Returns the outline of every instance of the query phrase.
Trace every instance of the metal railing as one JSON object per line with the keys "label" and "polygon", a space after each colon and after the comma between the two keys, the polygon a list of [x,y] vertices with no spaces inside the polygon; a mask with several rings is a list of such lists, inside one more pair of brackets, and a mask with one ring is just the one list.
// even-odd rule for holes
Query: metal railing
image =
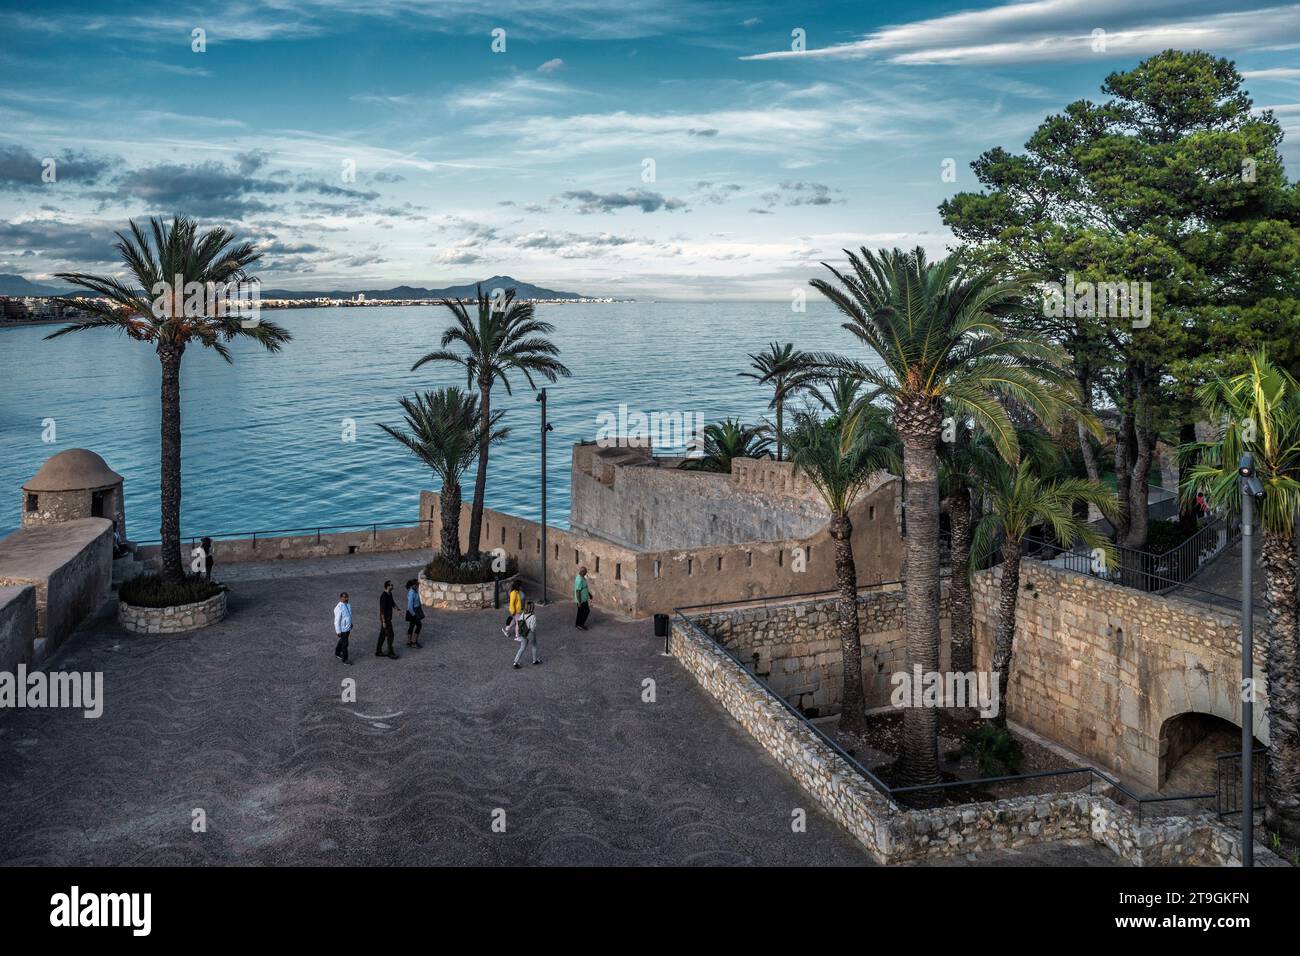
{"label": "metal railing", "polygon": [[[1020,774],[897,787],[889,786],[826,733],[727,646],[699,626],[685,611],[730,605],[758,603],[757,599],[753,601],[734,601],[674,609],[674,615],[685,626],[709,642],[727,656],[800,722],[802,726],[833,751],[878,791],[897,804],[899,795],[964,788],[975,789],[989,785],[1082,774],[1088,775],[1088,792],[1092,795],[1094,782],[1100,782],[1136,805],[1139,827],[1143,820],[1143,813],[1145,805],[1182,801],[1216,799],[1216,793],[1141,796],[1091,765]],[[787,602],[798,596],[773,597],[772,602]],[[814,591],[814,595],[827,593]]]}
{"label": "metal railing", "polygon": [[[1216,809],[1219,817],[1242,811],[1242,753],[1237,751],[1216,755]],[[1253,750],[1252,771],[1252,806],[1256,809],[1263,809],[1265,805],[1264,793],[1268,753],[1266,747]]]}
{"label": "metal railing", "polygon": [[[1164,594],[1175,589],[1185,589],[1191,597],[1240,608],[1239,598],[1199,588],[1188,583],[1200,570],[1241,539],[1239,518],[1230,517],[1217,519],[1199,530],[1184,543],[1161,555],[1115,545],[1115,560],[1111,563],[1081,544],[1065,548],[1053,542],[1029,536],[1023,539],[1022,556],[1077,573],[1089,575],[1122,586],[1149,593]],[[990,567],[1001,561],[999,557],[984,563]]]}
{"label": "metal railing", "polygon": [[[246,531],[221,532],[202,534],[181,535],[181,540],[190,542],[192,547],[205,536],[216,541],[223,539],[250,539],[255,543],[259,537],[265,538],[291,536],[300,537],[314,534],[319,544],[322,533],[335,533],[349,531],[370,530],[373,539],[377,538],[379,530],[396,527],[401,528],[409,528],[433,525],[432,519],[406,519],[398,521],[374,522],[363,522],[346,524],[277,529],[262,529]],[[161,538],[134,542],[139,546],[161,545]]]}

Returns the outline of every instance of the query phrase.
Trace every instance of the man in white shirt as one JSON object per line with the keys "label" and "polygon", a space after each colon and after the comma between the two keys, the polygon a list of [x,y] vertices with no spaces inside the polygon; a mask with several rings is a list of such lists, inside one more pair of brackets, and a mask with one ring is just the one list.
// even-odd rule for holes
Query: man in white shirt
{"label": "man in white shirt", "polygon": [[334,654],[345,664],[351,664],[348,654],[348,646],[350,633],[352,629],[352,611],[347,593],[343,592],[340,596],[340,600],[334,610],[334,628],[338,638]]}

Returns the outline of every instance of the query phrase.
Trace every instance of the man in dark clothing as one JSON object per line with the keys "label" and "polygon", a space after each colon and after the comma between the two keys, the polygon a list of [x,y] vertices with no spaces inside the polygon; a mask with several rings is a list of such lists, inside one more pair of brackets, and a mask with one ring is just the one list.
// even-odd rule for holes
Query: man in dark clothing
{"label": "man in dark clothing", "polygon": [[[392,595],[392,581],[384,581],[384,588],[379,601],[381,626],[376,651],[376,656],[386,656],[392,659],[398,659],[393,647],[394,635],[392,617],[395,606],[395,601]],[[384,645],[387,640],[387,654],[384,653]]]}

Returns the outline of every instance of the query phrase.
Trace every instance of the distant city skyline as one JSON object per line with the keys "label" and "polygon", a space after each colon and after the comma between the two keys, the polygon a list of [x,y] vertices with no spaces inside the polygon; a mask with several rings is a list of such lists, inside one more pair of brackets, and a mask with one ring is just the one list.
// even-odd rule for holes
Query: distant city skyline
{"label": "distant city skyline", "polygon": [[1289,177],[1300,175],[1300,5],[1266,0],[1055,0],[826,4],[805,12],[776,2],[693,4],[672,0],[636,7],[610,0],[510,0],[489,4],[444,0],[240,0],[219,6],[70,2],[40,13],[0,0],[0,270],[44,285],[56,271],[118,271],[112,236],[132,217],[179,213],[231,228],[265,253],[256,273],[267,288],[325,290],[452,286],[498,273],[582,295],[648,299],[786,299],[847,247],[921,245],[938,254],[952,241],[936,209],[952,193],[979,188],[968,164],[993,145],[1017,151],[1042,118],[1081,98],[1100,100],[1104,76],[1170,46],[1233,58],[1257,107],[1273,109],[1287,135],[1282,147]]}

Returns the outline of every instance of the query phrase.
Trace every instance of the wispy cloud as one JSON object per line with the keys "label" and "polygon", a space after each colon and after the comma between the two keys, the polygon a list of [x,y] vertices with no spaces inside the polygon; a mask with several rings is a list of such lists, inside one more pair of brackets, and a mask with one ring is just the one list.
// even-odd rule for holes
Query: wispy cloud
{"label": "wispy cloud", "polygon": [[1209,0],[1148,0],[1140,5],[1128,0],[1029,0],[1006,3],[984,10],[962,12],[879,29],[855,41],[799,51],[778,50],[741,57],[747,61],[796,58],[847,59],[880,58],[896,64],[1006,64],[1150,54],[1170,47],[1252,49],[1275,49],[1300,42],[1300,4],[1277,5],[1266,0],[1240,0],[1251,8],[1217,13],[1223,4]]}

